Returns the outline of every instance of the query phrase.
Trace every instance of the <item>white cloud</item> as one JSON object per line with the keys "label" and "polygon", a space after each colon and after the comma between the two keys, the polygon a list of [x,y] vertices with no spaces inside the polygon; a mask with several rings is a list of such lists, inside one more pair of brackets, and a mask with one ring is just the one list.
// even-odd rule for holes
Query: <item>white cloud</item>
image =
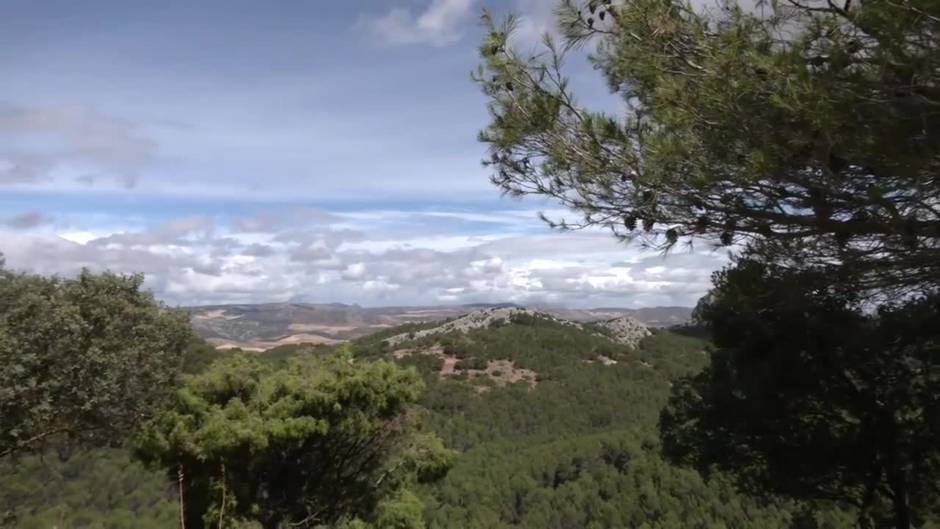
{"label": "white cloud", "polygon": [[541,45],[543,36],[547,33],[560,40],[560,33],[557,31],[555,17],[556,2],[545,0],[517,0],[515,8],[519,18],[519,22],[515,32],[512,37],[513,46],[530,47],[537,47]]}
{"label": "white cloud", "polygon": [[358,280],[364,278],[366,273],[365,265],[360,262],[348,264],[341,274],[342,278],[348,280]]}
{"label": "white cloud", "polygon": [[[367,28],[384,43],[391,45],[424,44],[442,46],[459,41],[463,35],[462,29],[470,23],[475,11],[484,6],[476,0],[432,0],[422,12],[414,13],[407,8],[395,7],[382,16],[360,18],[359,25]],[[529,47],[540,45],[545,32],[560,38],[555,23],[556,2],[547,0],[516,0],[512,6],[513,12],[517,14],[519,22],[517,29],[513,36],[514,44]]]}
{"label": "white cloud", "polygon": [[472,13],[475,0],[432,0],[424,10],[416,14],[405,8],[395,7],[381,17],[367,17],[361,20],[360,24],[366,27],[383,42],[390,45],[425,44],[441,46],[453,43],[459,40],[462,35],[461,26],[467,22]]}
{"label": "white cloud", "polygon": [[[210,216],[184,217],[141,229],[109,233],[96,226],[69,226],[58,233],[0,227],[0,247],[11,267],[49,274],[73,274],[82,267],[144,273],[154,294],[172,304],[240,303],[274,301],[342,302],[369,305],[411,305],[440,303],[513,302],[524,304],[555,304],[575,307],[610,306],[692,305],[708,289],[710,272],[726,263],[725,255],[716,252],[676,253],[666,257],[618,243],[604,232],[556,233],[542,227],[532,211],[503,212],[505,223],[493,225],[486,238],[454,234],[461,242],[424,236],[423,230],[444,218],[434,212],[390,211],[390,218],[411,220],[398,224],[368,215],[329,212],[330,222],[324,222],[321,215],[313,215],[304,223],[281,223],[279,215],[295,218],[287,210],[270,212],[270,219],[278,228],[265,232],[239,231],[235,225]],[[459,224],[449,227],[459,234]]]}

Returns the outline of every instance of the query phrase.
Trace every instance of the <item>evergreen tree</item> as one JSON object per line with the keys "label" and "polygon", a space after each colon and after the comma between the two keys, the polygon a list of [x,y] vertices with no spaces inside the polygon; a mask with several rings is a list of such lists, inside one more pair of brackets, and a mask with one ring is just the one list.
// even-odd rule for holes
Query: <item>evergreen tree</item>
{"label": "evergreen tree", "polygon": [[883,306],[875,315],[863,311],[852,288],[842,289],[822,270],[805,270],[794,274],[774,265],[748,260],[715,275],[715,288],[697,308],[697,316],[713,333],[715,346],[708,369],[676,384],[661,420],[664,452],[676,462],[692,463],[705,472],[712,466],[732,474],[745,489],[759,495],[769,491],[800,499],[842,501],[858,507],[863,527],[885,526],[906,529],[940,512],[940,332],[940,297],[930,296],[907,300],[903,305]]}
{"label": "evergreen tree", "polygon": [[[726,245],[741,243],[771,255],[797,256],[810,265],[852,264],[862,287],[916,291],[940,286],[940,3],[933,0],[768,0],[753,6],[726,0],[708,6],[684,0],[563,0],[558,7],[558,24],[565,41],[547,40],[543,52],[527,53],[513,45],[514,17],[499,25],[485,16],[489,31],[480,49],[484,62],[475,77],[489,100],[492,122],[479,136],[489,147],[494,183],[510,195],[546,195],[578,213],[580,220],[546,219],[557,227],[606,226],[622,239],[640,238],[663,249],[700,234]],[[597,44],[591,60],[627,109],[624,115],[610,115],[580,106],[564,75],[563,61],[572,49],[586,44]]]}
{"label": "evergreen tree", "polygon": [[216,362],[204,373],[193,377],[177,395],[174,407],[150,423],[139,440],[137,452],[143,459],[166,469],[172,479],[178,480],[181,506],[189,529],[248,521],[260,523],[263,528],[294,527],[316,527],[361,518],[368,522],[403,516],[412,508],[401,490],[407,483],[434,480],[446,472],[452,455],[433,434],[421,431],[419,418],[411,407],[424,387],[416,373],[385,362],[355,362],[347,353],[334,356],[296,361],[279,371],[243,356]]}

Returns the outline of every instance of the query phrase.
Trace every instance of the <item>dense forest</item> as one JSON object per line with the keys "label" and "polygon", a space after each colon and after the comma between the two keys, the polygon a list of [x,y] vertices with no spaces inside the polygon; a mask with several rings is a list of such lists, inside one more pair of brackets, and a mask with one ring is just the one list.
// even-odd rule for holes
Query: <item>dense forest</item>
{"label": "dense forest", "polygon": [[[428,425],[460,455],[442,480],[417,487],[428,528],[551,527],[642,527],[647,528],[698,527],[844,527],[854,516],[837,505],[815,506],[801,505],[770,497],[758,499],[737,495],[730,481],[719,474],[703,477],[695,471],[674,466],[662,460],[656,426],[659,413],[668,397],[672,379],[699,371],[707,362],[703,340],[663,330],[643,340],[637,350],[615,343],[590,328],[579,328],[546,318],[530,317],[463,334],[434,335],[396,347],[424,352],[437,345],[462,360],[511,360],[516,368],[537,372],[535,386],[523,381],[499,386],[489,377],[439,376],[441,358],[419,353],[396,360],[420,373],[428,388],[417,404],[428,413]],[[125,449],[105,448],[75,454],[64,462],[54,452],[7,461],[0,489],[4,505],[13,506],[18,528],[165,527],[177,522],[173,482],[157,471],[143,467]],[[281,369],[290,360],[334,355],[330,347],[287,346],[256,355],[259,360]],[[383,338],[415,327],[391,330],[352,343],[351,350],[358,362],[393,357]],[[209,359],[243,354],[236,351],[220,353],[194,339],[187,356],[190,372],[205,371]],[[602,355],[617,363],[597,362]]]}

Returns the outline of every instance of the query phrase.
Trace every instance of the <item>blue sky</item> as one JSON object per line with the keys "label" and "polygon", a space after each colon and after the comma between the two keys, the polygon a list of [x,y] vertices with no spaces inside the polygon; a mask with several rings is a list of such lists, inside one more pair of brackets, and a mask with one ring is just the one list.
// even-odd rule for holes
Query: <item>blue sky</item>
{"label": "blue sky", "polygon": [[[69,275],[82,267],[146,273],[148,287],[170,304],[279,301],[344,302],[368,305],[485,302],[551,303],[571,306],[691,304],[707,289],[708,274],[723,262],[723,255],[707,252],[662,256],[619,244],[600,232],[561,234],[547,230],[535,216],[554,205],[499,197],[480,162],[485,150],[474,138],[487,121],[484,98],[469,79],[481,33],[477,20],[483,6],[502,14],[512,9],[524,18],[517,42],[532,46],[552,24],[550,0],[443,0],[224,2],[1,1],[0,6],[0,66],[5,74],[0,89],[0,248],[11,268]],[[580,60],[570,64],[573,81],[585,103],[615,110],[619,105],[590,66]]]}

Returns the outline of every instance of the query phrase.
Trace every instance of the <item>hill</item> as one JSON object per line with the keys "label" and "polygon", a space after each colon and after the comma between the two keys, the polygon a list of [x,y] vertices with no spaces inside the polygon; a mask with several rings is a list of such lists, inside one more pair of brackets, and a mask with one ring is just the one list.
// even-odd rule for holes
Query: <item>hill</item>
{"label": "hill", "polygon": [[[737,494],[728,480],[716,474],[707,479],[690,470],[671,466],[660,457],[656,422],[675,378],[703,369],[708,360],[705,341],[654,328],[630,345],[618,341],[615,335],[626,327],[621,320],[612,325],[576,324],[539,311],[518,309],[480,311],[444,324],[425,324],[390,330],[353,342],[352,349],[359,358],[394,358],[421,371],[429,387],[422,403],[436,432],[463,455],[442,482],[421,489],[429,528],[612,528],[616,527],[671,528],[786,528],[803,515],[802,507],[770,498],[758,501]],[[814,516],[825,526],[838,527],[843,512],[824,508]]]}
{"label": "hill", "polygon": [[[461,453],[455,466],[441,482],[419,488],[428,529],[604,528],[637,527],[652,529],[733,527],[742,529],[806,527],[831,528],[850,526],[851,514],[828,506],[814,506],[810,515],[804,506],[769,498],[758,500],[737,494],[728,480],[717,474],[705,478],[692,470],[671,466],[659,454],[657,419],[675,378],[700,370],[708,361],[705,341],[660,329],[650,329],[632,345],[617,340],[616,334],[624,326],[569,322],[540,311],[505,307],[478,311],[462,321],[410,323],[351,341],[350,348],[356,360],[390,359],[418,370],[428,387],[417,411],[447,444]],[[126,451],[100,451],[62,463],[53,457],[22,464],[0,485],[0,502],[18,506],[21,527],[161,527],[173,512],[172,486],[165,477],[128,462]],[[331,346],[288,345],[258,354],[257,358],[277,364],[292,358],[331,353]],[[200,354],[214,356],[228,353],[202,349]]]}
{"label": "hill", "polygon": [[[302,343],[327,344],[364,337],[372,333],[402,325],[450,319],[478,310],[519,307],[511,304],[486,304],[443,306],[394,307],[361,307],[357,305],[335,304],[271,303],[263,304],[219,305],[188,307],[193,327],[199,335],[217,347],[260,351],[278,346]],[[681,307],[660,307],[637,309],[607,308],[597,309],[568,309],[542,306],[541,311],[562,319],[578,322],[590,322],[625,317],[631,317],[650,327],[666,327],[688,321],[692,309]]]}
{"label": "hill", "polygon": [[634,347],[645,337],[651,334],[646,325],[628,316],[622,316],[611,319],[594,322],[584,325],[575,321],[561,319],[548,312],[520,307],[502,307],[477,310],[451,320],[420,330],[394,335],[385,339],[390,346],[409,340],[435,335],[445,335],[451,333],[465,334],[470,331],[503,325],[526,318],[538,318],[579,329],[587,329],[605,336],[613,341]]}

